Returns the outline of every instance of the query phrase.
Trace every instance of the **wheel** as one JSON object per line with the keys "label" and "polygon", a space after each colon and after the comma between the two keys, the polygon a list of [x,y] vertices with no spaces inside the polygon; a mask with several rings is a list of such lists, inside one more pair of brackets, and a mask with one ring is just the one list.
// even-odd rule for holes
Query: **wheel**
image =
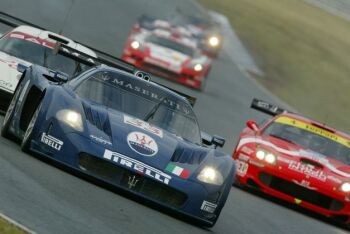
{"label": "wheel", "polygon": [[30,148],[32,137],[32,132],[34,127],[36,123],[37,118],[41,108],[41,102],[40,102],[37,107],[31,119],[25,132],[24,136],[22,140],[21,147],[22,151],[28,153],[30,152]]}
{"label": "wheel", "polygon": [[11,101],[4,118],[1,130],[1,136],[2,136],[9,139],[10,138],[14,136],[9,132],[10,123],[11,124],[14,112],[17,102],[18,97],[20,93],[21,88],[20,86],[16,89]]}

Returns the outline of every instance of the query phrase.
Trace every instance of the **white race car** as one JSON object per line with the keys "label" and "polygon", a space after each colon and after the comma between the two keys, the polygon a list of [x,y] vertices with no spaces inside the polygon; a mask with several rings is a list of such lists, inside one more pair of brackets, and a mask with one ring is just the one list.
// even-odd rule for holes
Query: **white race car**
{"label": "white race car", "polygon": [[55,47],[58,42],[85,54],[89,55],[96,58],[97,56],[95,52],[88,48],[82,45],[77,43],[70,39],[58,34],[29,26],[19,26],[1,36],[0,41],[0,110],[6,111],[21,75],[20,69],[18,69],[18,65],[25,67],[35,64],[43,66],[53,70],[62,72],[70,76],[77,74],[85,69],[85,65],[82,64],[71,58],[55,53]]}

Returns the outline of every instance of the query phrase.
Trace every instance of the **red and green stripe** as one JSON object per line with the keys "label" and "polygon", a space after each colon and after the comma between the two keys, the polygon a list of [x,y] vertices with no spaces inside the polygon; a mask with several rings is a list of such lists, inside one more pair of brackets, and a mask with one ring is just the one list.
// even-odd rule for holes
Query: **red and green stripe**
{"label": "red and green stripe", "polygon": [[181,167],[178,166],[172,163],[169,163],[166,168],[165,170],[182,178],[187,179],[190,175],[190,171]]}

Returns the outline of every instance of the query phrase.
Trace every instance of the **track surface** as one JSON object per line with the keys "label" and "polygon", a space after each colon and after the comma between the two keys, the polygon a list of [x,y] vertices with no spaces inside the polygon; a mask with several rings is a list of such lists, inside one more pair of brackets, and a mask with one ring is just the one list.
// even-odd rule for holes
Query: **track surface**
{"label": "track surface", "polygon": [[[60,170],[37,159],[22,153],[18,145],[0,137],[0,211],[39,233],[209,233],[345,233],[345,231],[322,221],[233,187],[218,223],[211,229],[202,229],[124,197],[101,188]],[[108,52],[120,55],[129,30],[139,16],[144,12],[159,17],[165,17],[171,15],[175,8],[179,7],[188,12],[199,12],[198,7],[190,1],[180,0],[127,0],[75,0],[66,24],[63,29],[64,34],[77,40]],[[260,121],[264,118],[248,108],[252,97],[259,97],[270,101],[274,99],[240,72],[224,52],[214,64],[205,92],[200,93],[161,79],[157,80],[198,97],[198,102],[195,109],[203,130],[226,137],[227,143],[224,150],[231,155],[235,137],[244,126],[245,121],[250,118]],[[45,27],[56,32],[60,30],[66,13],[71,5],[71,0],[0,0],[1,10]]]}

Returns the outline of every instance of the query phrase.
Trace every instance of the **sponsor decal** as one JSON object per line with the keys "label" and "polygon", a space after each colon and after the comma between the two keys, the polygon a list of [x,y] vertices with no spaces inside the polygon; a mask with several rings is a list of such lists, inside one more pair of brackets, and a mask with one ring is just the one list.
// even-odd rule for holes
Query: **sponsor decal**
{"label": "sponsor decal", "polygon": [[303,129],[327,138],[343,145],[350,148],[350,141],[347,139],[343,137],[326,130],[310,124],[306,123],[302,121],[287,117],[283,116],[276,119],[275,122],[293,126],[298,128]]}
{"label": "sponsor decal", "polygon": [[238,156],[238,159],[242,161],[248,161],[250,157],[244,154],[240,153]]}
{"label": "sponsor decal", "polygon": [[187,179],[190,175],[190,170],[185,169],[176,165],[172,163],[170,163],[167,165],[165,170],[180,177],[184,179]]}
{"label": "sponsor decal", "polygon": [[153,156],[158,153],[158,146],[154,139],[146,134],[139,132],[132,132],[128,134],[127,138],[127,142],[130,148],[134,151],[144,156]]}
{"label": "sponsor decal", "polygon": [[158,93],[154,92],[152,92],[152,89],[147,89],[144,87],[138,86],[137,83],[133,82],[129,82],[126,80],[119,79],[108,74],[104,73],[103,74],[102,76],[96,76],[97,79],[100,79],[111,84],[115,86],[117,86],[125,90],[137,93],[137,95],[140,95],[155,101],[157,102],[161,100],[164,100],[164,104],[169,107],[179,111],[187,115],[191,115],[193,114],[191,110],[188,106],[183,104],[183,102],[179,102],[178,100],[172,100],[169,98],[165,98]]}
{"label": "sponsor decal", "polygon": [[[292,157],[298,157],[302,156],[313,160],[319,162],[329,169],[333,172],[337,174],[345,177],[350,178],[350,174],[337,169],[337,168],[332,165],[323,155],[319,154],[316,153],[310,150],[298,150],[296,151],[284,149],[275,145],[268,141],[263,140],[263,139],[252,137],[248,137],[246,138],[242,138],[239,143],[237,147],[238,149],[244,145],[247,144],[251,143],[255,143],[270,147],[279,152],[280,153],[286,154]],[[291,160],[291,163],[296,162]]]}
{"label": "sponsor decal", "polygon": [[38,44],[39,44],[46,47],[53,48],[55,44],[56,43],[51,42],[35,37],[32,36],[24,33],[17,32],[9,34],[9,37],[14,38],[22,39],[28,41]]}
{"label": "sponsor decal", "polygon": [[93,136],[95,135],[90,135],[90,139],[91,138],[96,141],[102,144],[108,145],[112,145],[112,143],[110,141],[106,140],[101,137]]}
{"label": "sponsor decal", "polygon": [[52,136],[48,135],[45,133],[43,133],[41,137],[41,142],[47,145],[56,150],[60,151],[63,145],[63,141],[60,140]]}
{"label": "sponsor decal", "polygon": [[322,170],[314,169],[316,168],[312,165],[308,164],[304,164],[300,162],[292,161],[288,166],[289,169],[306,175],[324,182],[325,180],[326,182],[326,176]]}
{"label": "sponsor decal", "polygon": [[256,152],[248,147],[244,146],[240,149],[243,153],[245,153],[249,155],[254,154],[252,153]]}
{"label": "sponsor decal", "polygon": [[209,213],[214,213],[217,207],[217,204],[212,203],[204,200],[201,206],[201,210],[205,211]]}
{"label": "sponsor decal", "polygon": [[142,120],[125,115],[124,116],[124,123],[137,127],[146,131],[154,134],[162,138],[163,136],[163,131],[160,129],[151,125],[148,123]]}
{"label": "sponsor decal", "polygon": [[4,88],[9,90],[13,90],[14,89],[13,85],[9,82],[2,80],[0,80],[0,86]]}
{"label": "sponsor decal", "polygon": [[248,163],[238,160],[236,160],[237,173],[238,175],[243,177],[244,176],[246,175],[247,171],[249,166]]}
{"label": "sponsor decal", "polygon": [[[103,158],[110,160],[119,165],[130,169],[142,175],[144,175],[152,178],[167,185],[168,185],[172,178],[171,176],[159,170],[141,162],[134,159],[128,157],[117,152],[114,152],[106,149],[104,153]],[[131,183],[135,183],[135,180],[134,182]]]}
{"label": "sponsor decal", "polygon": [[297,184],[303,187],[307,188],[311,190],[317,190],[317,188],[310,186],[310,182],[303,179],[301,182],[297,182],[299,181],[293,179],[292,181],[296,184]]}
{"label": "sponsor decal", "polygon": [[329,180],[339,184],[343,183],[341,182],[343,181],[338,178],[334,176],[330,175],[328,175],[327,178],[327,180]]}

